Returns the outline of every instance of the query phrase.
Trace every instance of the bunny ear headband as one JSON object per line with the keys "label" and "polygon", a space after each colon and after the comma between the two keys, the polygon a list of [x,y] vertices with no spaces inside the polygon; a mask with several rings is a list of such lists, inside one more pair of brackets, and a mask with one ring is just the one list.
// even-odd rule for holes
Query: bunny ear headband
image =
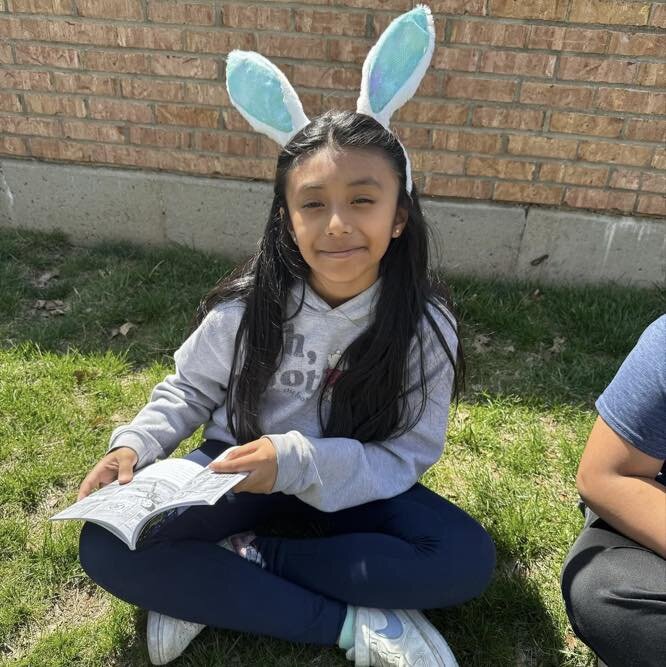
{"label": "bunny ear headband", "polygon": [[[434,48],[435,36],[434,23],[429,7],[418,4],[414,9],[393,20],[369,52],[363,64],[361,88],[357,103],[357,112],[371,116],[388,130],[391,115],[414,95],[429,65]],[[294,135],[310,122],[305,114],[299,97],[284,74],[268,59],[256,52],[233,50],[227,56],[226,85],[231,102],[254,129],[266,135],[282,146],[286,145]],[[406,158],[406,187],[408,194],[412,192],[411,164],[405,148],[400,141]]]}

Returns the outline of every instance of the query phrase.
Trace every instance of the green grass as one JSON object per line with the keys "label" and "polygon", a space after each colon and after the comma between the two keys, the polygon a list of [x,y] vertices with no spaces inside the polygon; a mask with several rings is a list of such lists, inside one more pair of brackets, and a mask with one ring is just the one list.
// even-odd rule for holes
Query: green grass
{"label": "green grass", "polygon": [[[77,562],[78,523],[49,524],[46,518],[73,500],[79,482],[105,450],[112,428],[131,419],[146,401],[153,386],[172,370],[172,355],[186,335],[192,313],[202,295],[232,266],[222,258],[178,247],[149,250],[125,244],[108,244],[86,249],[72,247],[63,235],[0,230],[0,664],[30,667],[148,665],[144,633],[145,613],[111,597],[90,582]],[[451,284],[460,314],[468,364],[467,391],[451,417],[447,449],[440,463],[427,473],[424,483],[472,513],[491,533],[498,547],[498,568],[492,585],[482,597],[457,609],[428,612],[464,664],[485,667],[509,665],[590,665],[592,657],[569,629],[559,593],[559,567],[581,524],[574,483],[577,463],[595,414],[593,404],[645,326],[664,310],[664,290],[542,288],[535,297],[535,286],[455,279]],[[341,652],[207,629],[174,665],[200,667],[211,665],[345,665]],[[63,300],[63,315],[42,316],[36,300]],[[200,430],[181,446],[179,454],[201,442]],[[111,333],[127,321],[138,325],[125,336]],[[40,288],[40,275],[55,270],[60,273]]]}

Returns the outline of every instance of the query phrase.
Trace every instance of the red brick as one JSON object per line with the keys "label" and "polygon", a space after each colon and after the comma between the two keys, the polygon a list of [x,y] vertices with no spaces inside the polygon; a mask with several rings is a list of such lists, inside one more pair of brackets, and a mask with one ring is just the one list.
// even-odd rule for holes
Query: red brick
{"label": "red brick", "polygon": [[464,156],[436,151],[424,151],[414,150],[410,152],[410,157],[412,168],[417,171],[423,171],[434,172],[457,175],[463,174],[464,168]]}
{"label": "red brick", "polygon": [[297,32],[315,33],[328,35],[329,34],[362,37],[366,35],[366,13],[343,13],[335,11],[327,11],[304,9],[294,9],[295,28]]}
{"label": "red brick", "polygon": [[569,19],[573,23],[587,23],[633,25],[642,26],[647,24],[650,7],[649,3],[630,2],[620,2],[616,0],[572,0]]}
{"label": "red brick", "polygon": [[129,134],[129,139],[130,143],[134,144],[153,145],[170,148],[191,148],[191,132],[187,130],[175,130],[164,128],[156,128],[136,127],[130,127]]}
{"label": "red brick", "polygon": [[593,88],[524,81],[521,86],[520,99],[520,103],[535,104],[557,108],[571,108],[586,109],[590,107],[595,89]]}
{"label": "red brick", "polygon": [[642,214],[666,216],[666,198],[662,195],[640,195],[638,201],[637,212]]}
{"label": "red brick", "polygon": [[490,15],[497,17],[520,18],[530,18],[542,20],[551,20],[555,21],[564,19],[567,11],[568,0],[489,0],[488,7]]}
{"label": "red brick", "polygon": [[646,141],[651,141],[661,143],[666,143],[666,120],[658,120],[652,118],[648,119],[628,119],[625,131],[625,138]]}
{"label": "red brick", "polygon": [[148,123],[153,122],[153,113],[151,108],[148,104],[121,100],[112,100],[92,98],[89,101],[89,113],[92,118],[108,120],[121,120],[132,123]]}
{"label": "red brick", "polygon": [[592,162],[599,162],[640,166],[648,165],[652,153],[652,148],[633,144],[627,144],[606,142],[586,141],[581,141],[579,151],[579,159]]}
{"label": "red brick", "polygon": [[291,27],[291,10],[286,8],[263,7],[246,3],[248,4],[225,4],[222,8],[222,21],[224,26],[236,28],[243,28],[257,30],[289,31]]}
{"label": "red brick", "polygon": [[106,95],[111,96],[115,95],[116,88],[115,84],[116,80],[110,77],[97,75],[70,73],[53,72],[53,77],[55,88],[58,92],[81,93],[91,93],[97,95]]}
{"label": "red brick", "polygon": [[264,136],[260,135],[258,144],[257,155],[260,157],[270,157],[276,160],[279,154],[279,149],[276,143]]}
{"label": "red brick", "polygon": [[28,150],[24,139],[19,137],[6,137],[0,136],[0,153],[12,155],[28,155]]}
{"label": "red brick", "polygon": [[616,210],[624,212],[632,212],[636,199],[636,194],[628,192],[615,192],[598,189],[584,188],[567,188],[565,194],[563,203],[571,207],[598,210]]}
{"label": "red brick", "polygon": [[423,194],[430,196],[445,196],[480,199],[490,199],[492,194],[493,184],[489,181],[467,178],[448,177],[436,175],[432,175],[427,177]]}
{"label": "red brick", "polygon": [[655,151],[654,157],[652,161],[652,167],[659,169],[666,170],[666,148],[660,148]]}
{"label": "red brick", "polygon": [[499,74],[513,74],[537,77],[552,77],[556,60],[555,56],[543,54],[496,51],[486,51],[483,56],[480,67],[480,71]]}
{"label": "red brick", "polygon": [[655,27],[666,28],[666,5],[661,4],[659,5],[654,4],[650,21],[650,25]]}
{"label": "red brick", "polygon": [[492,199],[496,200],[555,205],[560,203],[563,190],[562,186],[550,186],[539,184],[496,182]]}
{"label": "red brick", "polygon": [[566,112],[559,112],[555,111],[551,113],[550,126],[550,131],[555,132],[616,137],[620,135],[624,122],[623,118]]}
{"label": "red brick", "polygon": [[[383,33],[393,20],[399,16],[399,13],[393,13],[389,14],[374,14],[372,17],[372,35],[375,37],[374,42]],[[436,32],[438,28],[436,20],[435,24]],[[438,40],[436,35],[436,42]],[[349,5],[348,1],[346,5]],[[411,10],[411,4],[409,8]]]}
{"label": "red brick", "polygon": [[179,1],[175,2],[159,2],[154,0],[150,0],[148,4],[148,17],[151,22],[174,23],[188,25],[213,25],[215,21],[214,9],[210,6],[197,4],[183,3]]}
{"label": "red brick", "polygon": [[[485,5],[484,0],[429,0],[428,5],[434,14],[460,14],[480,16],[485,15]],[[368,4],[366,1],[365,5],[367,8]],[[437,17],[436,22],[440,19]]]}
{"label": "red brick", "polygon": [[96,46],[115,46],[120,45],[117,26],[108,24],[79,21],[72,18],[67,20],[55,19],[46,23],[38,19],[21,19],[21,34],[20,39],[31,39],[49,42],[65,42],[71,44],[90,44]]}
{"label": "red brick", "polygon": [[450,98],[460,98],[490,100],[501,101],[512,101],[516,88],[516,82],[504,79],[490,79],[471,77],[460,75],[447,75],[445,82],[445,95]]}
{"label": "red brick", "polygon": [[54,115],[61,115],[77,117],[86,117],[86,110],[83,98],[27,93],[24,97],[28,112],[41,114]]}
{"label": "red brick", "polygon": [[471,48],[467,49],[443,47],[437,47],[434,56],[433,62],[435,67],[439,69],[470,71],[476,71],[480,60],[481,50]]}
{"label": "red brick", "polygon": [[328,46],[328,51],[327,60],[356,63],[362,65],[372,45],[372,40],[363,40],[337,39],[334,38],[325,40]]}
{"label": "red brick", "polygon": [[428,101],[410,100],[397,111],[393,118],[398,121],[429,124],[444,125],[461,125],[465,123],[468,109],[466,105],[462,104],[452,104],[445,101]]}
{"label": "red brick", "polygon": [[76,0],[79,16],[117,19],[130,20],[143,20],[143,12],[141,0]]}
{"label": "red brick", "polygon": [[623,88],[606,88],[602,87],[598,89],[596,96],[595,106],[600,109],[614,111],[621,111],[645,114],[662,114],[666,113],[666,93]]}
{"label": "red brick", "polygon": [[559,79],[565,79],[588,81],[600,81],[614,83],[632,83],[638,74],[639,63],[632,61],[610,59],[569,56],[562,55],[560,59],[560,64],[558,74]]}
{"label": "red brick", "polygon": [[[403,12],[412,9],[413,4],[412,0],[379,0],[378,4],[381,4],[381,8],[384,10],[391,10],[397,12]],[[345,7],[367,9],[368,5],[367,0],[345,0],[344,5]],[[308,0],[306,4],[333,4],[329,1],[316,0],[313,2]]]}
{"label": "red brick", "polygon": [[649,86],[666,87],[666,64],[660,63],[641,63],[640,70],[637,81],[638,85]]}
{"label": "red brick", "polygon": [[666,196],[666,175],[651,173],[644,173],[640,189],[644,191],[655,192]]}
{"label": "red brick", "polygon": [[632,33],[628,32],[612,31],[610,34],[610,40],[608,50],[608,54],[617,54],[635,56],[654,56],[662,59],[666,49],[666,34],[660,33],[656,34],[652,33]]}
{"label": "red brick", "polygon": [[302,35],[294,36],[259,33],[256,35],[257,45],[257,50],[263,55],[267,57],[284,57],[305,59],[309,61],[313,59],[323,60],[326,56],[326,41],[320,38]]}
{"label": "red brick", "polygon": [[541,166],[539,176],[539,180],[580,185],[595,186],[604,186],[608,175],[608,168],[594,168],[584,167],[572,164],[560,163],[546,163]]}
{"label": "red brick", "polygon": [[68,139],[80,139],[103,142],[125,143],[125,137],[122,125],[95,123],[79,121],[62,120],[62,126],[63,136]]}
{"label": "red brick", "polygon": [[402,143],[408,148],[424,148],[426,149],[431,147],[431,131],[429,128],[417,127],[406,127],[402,126],[398,127],[393,126],[393,129],[399,137]]}
{"label": "red brick", "polygon": [[[19,112],[22,110],[20,101],[18,95],[12,93],[8,93],[0,92],[0,110],[12,112],[12,111]],[[4,127],[4,117],[0,119],[0,125]]]}
{"label": "red brick", "polygon": [[230,102],[224,84],[219,84],[195,82],[191,82],[185,81],[184,88],[183,101],[190,102],[200,105],[229,106]]}
{"label": "red brick", "polygon": [[512,109],[492,107],[478,107],[473,111],[472,121],[472,125],[478,127],[509,128],[527,130],[541,129],[543,123],[544,112],[539,110],[530,110]]}
{"label": "red brick", "polygon": [[501,158],[479,157],[469,157],[466,162],[465,173],[472,176],[482,176],[506,179],[525,180],[531,180],[535,170],[536,165],[532,162],[505,159]]}
{"label": "red brick", "polygon": [[[256,50],[256,41],[254,33],[248,32],[225,32],[217,29],[215,32],[192,31],[185,31],[183,35],[184,46],[184,50],[188,51],[218,53],[225,54],[234,49],[249,50]],[[262,50],[262,55],[268,55]]]}
{"label": "red brick", "polygon": [[439,149],[451,151],[482,153],[498,153],[501,149],[501,136],[498,134],[493,134],[481,132],[464,132],[456,130],[445,130],[437,129],[433,131],[432,145],[434,149]]}
{"label": "red brick", "polygon": [[275,162],[271,159],[249,159],[245,157],[233,157],[225,156],[218,159],[219,171],[219,175],[234,178],[244,178],[252,180],[261,180],[272,181],[275,174]]}
{"label": "red brick", "polygon": [[555,158],[566,158],[571,159],[575,158],[578,142],[574,140],[563,139],[540,136],[518,135],[510,135],[508,143],[507,152],[516,155],[522,155],[541,156]]}
{"label": "red brick", "polygon": [[359,90],[361,81],[361,69],[311,65],[303,63],[293,65],[292,84],[296,86],[302,86],[318,88],[330,88],[352,90]]}
{"label": "red brick", "polygon": [[259,137],[256,135],[216,132],[195,132],[193,139],[193,148],[200,150],[222,154],[227,154],[251,156],[258,156],[258,151]]}
{"label": "red brick", "polygon": [[611,35],[607,30],[574,28],[557,26],[533,25],[531,28],[528,43],[528,48],[545,49],[559,51],[580,51],[588,53],[605,53]]}
{"label": "red brick", "polygon": [[18,115],[4,115],[2,118],[2,127],[4,132],[15,134],[33,135],[54,137],[61,136],[61,123],[60,119]]}
{"label": "red brick", "polygon": [[[358,92],[327,91],[317,96],[313,93],[308,93],[300,92],[299,97],[302,101],[307,115],[310,117],[324,112],[330,109],[334,109],[356,111]],[[304,99],[306,97],[310,99],[307,107]],[[394,120],[398,117],[394,115]]]}
{"label": "red brick", "polygon": [[151,55],[151,71],[153,74],[189,78],[216,79],[218,75],[218,66],[216,61],[211,58],[202,58],[191,56],[179,56],[167,54]]}
{"label": "red brick", "polygon": [[12,0],[12,12],[17,13],[51,14],[72,15],[72,0]]}
{"label": "red brick", "polygon": [[6,64],[10,64],[14,62],[11,48],[11,44],[0,44],[0,63]]}
{"label": "red brick", "polygon": [[59,139],[31,138],[29,142],[32,155],[35,157],[82,162],[99,162],[101,154],[101,145],[88,142],[86,143],[80,143]]}
{"label": "red brick", "polygon": [[184,84],[181,82],[153,80],[148,79],[122,79],[121,84],[122,96],[127,98],[175,101],[181,101],[183,98]]}
{"label": "red brick", "polygon": [[130,48],[154,49],[163,50],[181,50],[183,37],[181,29],[147,26],[130,26],[118,25],[116,29],[117,31],[117,43],[122,46]]}
{"label": "red brick", "polygon": [[165,104],[161,105],[155,105],[156,121],[161,124],[214,128],[218,126],[220,113],[218,110],[201,107],[189,106],[182,106]]}
{"label": "red brick", "polygon": [[493,21],[478,21],[456,20],[452,22],[450,39],[451,43],[475,44],[524,48],[529,30],[529,25],[515,24],[504,24]]}
{"label": "red brick", "polygon": [[62,48],[54,46],[45,46],[19,43],[15,45],[16,63],[20,64],[39,65],[45,65],[62,68],[77,68],[80,66],[79,57],[79,53],[76,49]]}
{"label": "red brick", "polygon": [[639,188],[642,172],[638,170],[626,169],[621,168],[619,169],[614,169],[609,182],[609,186],[612,188],[619,189],[638,190]]}
{"label": "red brick", "polygon": [[24,70],[0,69],[0,89],[5,90],[13,89],[28,90],[47,90],[51,89],[51,84],[48,72]]}
{"label": "red brick", "polygon": [[135,73],[150,73],[149,57],[147,54],[126,52],[110,51],[84,51],[80,53],[84,69],[116,72]]}

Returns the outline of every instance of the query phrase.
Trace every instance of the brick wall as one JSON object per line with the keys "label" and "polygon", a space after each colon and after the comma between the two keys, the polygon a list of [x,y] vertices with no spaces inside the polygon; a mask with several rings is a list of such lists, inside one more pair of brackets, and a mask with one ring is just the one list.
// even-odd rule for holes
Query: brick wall
{"label": "brick wall", "polygon": [[[308,116],[333,107],[354,109],[365,55],[390,20],[416,3],[409,0],[306,0],[299,2],[175,2],[163,0],[0,0],[0,155],[242,178],[272,179],[277,148],[270,140],[253,132],[229,103],[224,86],[224,54],[234,48],[257,50],[274,60],[298,90]],[[426,195],[555,205],[640,215],[666,215],[666,1],[566,0],[430,0],[436,21],[437,45],[432,64],[415,98],[393,116],[394,125],[410,150],[416,181]]]}

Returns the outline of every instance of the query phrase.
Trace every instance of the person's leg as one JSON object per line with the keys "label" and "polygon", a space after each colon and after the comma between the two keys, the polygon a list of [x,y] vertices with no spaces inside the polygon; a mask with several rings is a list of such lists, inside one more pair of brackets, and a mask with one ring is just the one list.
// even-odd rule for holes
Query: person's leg
{"label": "person's leg", "polygon": [[[225,495],[214,507],[192,507],[166,525],[141,549],[133,551],[106,530],[87,522],[81,533],[79,555],[82,567],[94,581],[117,597],[143,608],[195,623],[272,636],[292,641],[331,645],[335,644],[348,607],[338,600],[318,594],[259,567],[218,546],[216,542],[232,533],[252,528],[295,503],[305,505],[292,496],[241,493]],[[188,457],[205,464],[220,453],[224,447],[214,447],[209,442]]]}
{"label": "person's leg", "polygon": [[329,514],[318,513],[328,535],[320,538],[285,539],[280,537],[258,536],[254,543],[266,562],[268,570],[309,590],[356,605],[367,607],[419,609],[438,608],[457,605],[481,594],[488,584],[494,570],[495,552],[492,540],[481,526],[462,510],[418,483],[408,491],[393,498],[377,501]]}
{"label": "person's leg", "polygon": [[655,553],[622,535],[588,509],[586,524],[567,557],[562,570],[561,585],[567,613],[576,635],[591,648],[608,667],[662,667],[666,662],[666,561]]}

